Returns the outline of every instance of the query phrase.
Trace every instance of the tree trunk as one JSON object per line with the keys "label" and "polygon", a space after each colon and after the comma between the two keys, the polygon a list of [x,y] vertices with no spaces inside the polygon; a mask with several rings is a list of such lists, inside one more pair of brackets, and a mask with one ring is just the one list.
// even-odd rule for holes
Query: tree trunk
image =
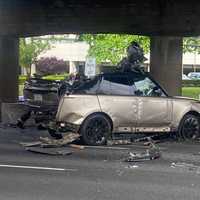
{"label": "tree trunk", "polygon": [[27,77],[28,78],[32,77],[31,76],[31,65],[30,65],[26,67]]}

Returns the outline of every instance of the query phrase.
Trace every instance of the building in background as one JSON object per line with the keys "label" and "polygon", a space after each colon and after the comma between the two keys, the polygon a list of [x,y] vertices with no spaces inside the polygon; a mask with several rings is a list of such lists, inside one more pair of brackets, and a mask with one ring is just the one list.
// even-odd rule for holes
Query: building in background
{"label": "building in background", "polygon": [[[187,74],[186,75],[191,72],[200,72],[200,54],[194,53],[184,53],[183,56],[182,60],[183,70],[183,74]],[[150,69],[150,54],[147,54],[144,56],[148,59],[145,62],[145,67],[146,71],[149,71]]]}
{"label": "building in background", "polygon": [[87,53],[89,49],[89,45],[85,42],[75,41],[68,42],[70,41],[62,43],[59,42],[54,44],[53,43],[53,48],[41,54],[38,58],[39,59],[43,57],[55,57],[58,59],[62,59],[68,63],[69,67],[69,73],[73,73],[75,72],[84,70],[85,60],[86,62]]}
{"label": "building in background", "polygon": [[[69,71],[65,71],[68,73],[73,73],[79,71],[84,72],[84,68],[87,55],[89,49],[89,45],[85,42],[76,40],[76,35],[71,35],[69,38],[64,41],[58,42],[53,43],[53,47],[40,55],[38,58],[39,59],[43,57],[55,57],[58,59],[62,59],[66,62],[69,67]],[[187,75],[190,72],[200,72],[200,54],[194,53],[187,53],[183,54],[183,73]],[[147,59],[144,64],[145,70],[149,72],[150,54],[146,54],[145,56]],[[33,65],[31,70],[31,74],[33,74],[37,72],[37,68]],[[24,70],[22,69],[22,74],[25,74]],[[108,63],[106,63],[106,65],[111,65]]]}

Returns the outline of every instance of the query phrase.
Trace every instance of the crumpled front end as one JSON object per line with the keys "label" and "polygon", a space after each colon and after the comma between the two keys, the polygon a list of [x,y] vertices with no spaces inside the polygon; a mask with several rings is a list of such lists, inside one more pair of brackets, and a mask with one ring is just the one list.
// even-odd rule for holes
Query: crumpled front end
{"label": "crumpled front end", "polygon": [[74,130],[75,129],[77,130],[78,128],[86,118],[89,115],[95,112],[99,112],[101,111],[98,99],[99,98],[95,95],[79,95],[74,94],[70,95],[66,95],[62,97],[59,104],[58,111],[56,117],[56,122],[62,127],[67,127]]}

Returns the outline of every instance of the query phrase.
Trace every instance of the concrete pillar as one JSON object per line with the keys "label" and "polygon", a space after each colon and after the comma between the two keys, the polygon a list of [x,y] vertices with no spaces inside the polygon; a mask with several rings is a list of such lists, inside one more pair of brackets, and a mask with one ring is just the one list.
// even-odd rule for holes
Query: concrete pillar
{"label": "concrete pillar", "polygon": [[19,40],[18,38],[10,37],[0,37],[0,102],[7,102],[11,103],[12,102],[16,102],[18,98],[18,82],[19,66],[18,62],[19,52]]}
{"label": "concrete pillar", "polygon": [[170,95],[181,95],[182,81],[182,38],[178,37],[152,37],[151,39],[150,52],[150,72],[155,79],[159,82],[168,93]]}

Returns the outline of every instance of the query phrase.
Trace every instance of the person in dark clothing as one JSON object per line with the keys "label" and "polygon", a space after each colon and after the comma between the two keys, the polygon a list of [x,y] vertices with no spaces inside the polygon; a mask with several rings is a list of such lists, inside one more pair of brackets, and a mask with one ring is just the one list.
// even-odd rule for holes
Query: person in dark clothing
{"label": "person in dark clothing", "polygon": [[126,72],[136,70],[136,71],[141,70],[140,68],[141,64],[147,59],[144,56],[143,50],[139,45],[139,44],[133,41],[127,48],[127,56],[120,61],[117,66],[121,71]]}

